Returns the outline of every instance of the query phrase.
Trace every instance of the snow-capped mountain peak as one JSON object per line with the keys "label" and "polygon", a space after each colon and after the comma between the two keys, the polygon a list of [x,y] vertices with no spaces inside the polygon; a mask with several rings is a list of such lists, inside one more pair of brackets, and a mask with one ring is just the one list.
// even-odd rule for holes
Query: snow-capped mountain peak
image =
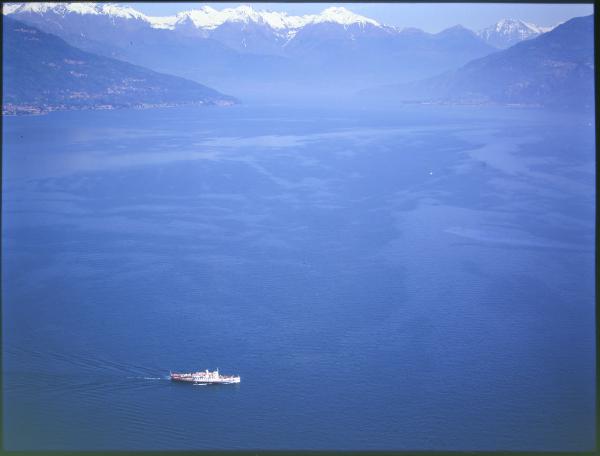
{"label": "snow-capped mountain peak", "polygon": [[479,36],[490,44],[501,48],[505,48],[524,40],[534,38],[545,32],[552,30],[555,27],[544,27],[517,19],[510,18],[506,18],[500,20],[495,24],[488,27],[477,32]]}
{"label": "snow-capped mountain peak", "polygon": [[179,24],[191,23],[195,27],[199,29],[214,29],[225,23],[255,23],[265,25],[275,30],[297,30],[308,24],[323,23],[335,23],[347,26],[353,24],[368,24],[379,26],[377,21],[354,13],[343,7],[330,7],[315,15],[293,16],[283,12],[263,10],[255,10],[252,6],[246,5],[218,10],[209,6],[203,6],[197,9],[181,12],[173,16],[156,17],[148,16],[132,8],[112,3],[89,3],[7,3],[3,5],[3,14],[13,14],[30,13],[43,15],[49,12],[63,16],[71,13],[97,15],[103,15],[128,19],[139,19],[148,22],[151,27],[161,29],[174,29]]}
{"label": "snow-capped mountain peak", "polygon": [[524,21],[516,19],[508,18],[498,21],[495,25],[495,31],[499,33],[507,34],[514,33],[527,33],[527,32],[536,34],[542,33],[539,27],[534,24],[528,23]]}
{"label": "snow-capped mountain peak", "polygon": [[247,5],[242,5],[235,8],[228,8],[217,10],[208,6],[204,6],[198,9],[186,11],[171,17],[156,18],[148,17],[149,21],[155,28],[173,28],[179,23],[190,22],[199,29],[213,29],[227,22],[258,23],[266,25],[276,30],[296,30],[308,24],[328,22],[349,25],[353,23],[379,25],[375,20],[358,15],[343,7],[330,7],[316,15],[293,16],[283,12],[279,12],[264,10],[257,10]]}
{"label": "snow-capped mountain peak", "polygon": [[331,7],[324,10],[318,15],[313,16],[311,22],[315,23],[324,22],[332,22],[345,25],[349,25],[357,23],[360,24],[371,24],[377,26],[381,25],[377,21],[354,13],[351,11],[343,7]]}
{"label": "snow-capped mountain peak", "polygon": [[110,3],[90,3],[86,2],[78,3],[46,3],[28,2],[26,3],[7,3],[3,5],[3,14],[16,14],[23,13],[44,14],[50,12],[63,16],[69,14],[92,15],[103,15],[128,19],[137,19],[146,20],[147,18],[144,14],[132,8]]}
{"label": "snow-capped mountain peak", "polygon": [[197,28],[204,28],[208,29],[215,28],[227,22],[256,23],[265,24],[275,29],[293,28],[305,25],[296,18],[285,13],[266,11],[259,11],[255,10],[250,6],[242,5],[235,8],[228,8],[220,10],[205,6],[199,9],[184,12],[177,15],[177,22],[182,22],[189,19]]}
{"label": "snow-capped mountain peak", "polygon": [[99,8],[103,14],[106,14],[115,17],[119,17],[129,19],[139,19],[146,20],[149,18],[142,13],[130,7],[124,7],[119,5],[113,4],[101,4]]}

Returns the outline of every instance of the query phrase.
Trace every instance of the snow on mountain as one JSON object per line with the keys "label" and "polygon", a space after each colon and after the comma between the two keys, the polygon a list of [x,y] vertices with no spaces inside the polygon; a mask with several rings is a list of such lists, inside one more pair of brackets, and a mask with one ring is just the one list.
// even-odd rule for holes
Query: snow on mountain
{"label": "snow on mountain", "polygon": [[97,4],[96,8],[99,8],[102,13],[111,16],[115,17],[119,17],[129,19],[137,19],[148,20],[147,16],[132,8],[128,7],[124,7],[113,4],[101,4],[98,6]]}
{"label": "snow on mountain", "polygon": [[175,29],[179,24],[190,23],[199,29],[212,30],[228,22],[241,23],[253,23],[265,25],[277,31],[288,30],[297,30],[309,24],[322,23],[327,22],[340,24],[345,26],[355,24],[381,26],[377,21],[354,13],[344,7],[330,7],[316,15],[293,16],[283,12],[256,10],[246,5],[218,10],[208,6],[204,6],[198,9],[181,12],[174,16],[156,17],[148,16],[132,8],[110,3],[35,3],[7,3],[3,5],[3,14],[20,14],[24,13],[43,14],[50,12],[63,16],[70,13],[98,15],[104,15],[128,19],[140,19],[149,23],[151,27],[159,29]]}
{"label": "snow on mountain", "polygon": [[63,16],[72,13],[83,15],[104,15],[128,19],[137,19],[148,20],[147,16],[132,8],[108,3],[89,3],[85,2],[79,3],[41,3],[30,2],[26,3],[7,3],[3,5],[3,14],[19,14],[24,13],[43,14],[50,12]]}
{"label": "snow on mountain", "polygon": [[308,16],[302,16],[307,19],[307,23],[313,23],[330,22],[344,25],[361,24],[361,25],[370,24],[376,26],[381,26],[378,22],[372,19],[353,13],[347,9],[342,7],[331,7],[326,9],[318,15]]}
{"label": "snow on mountain", "polygon": [[181,20],[181,17],[177,16],[153,17],[146,17],[147,22],[149,23],[152,28],[158,29],[162,29],[173,30],[177,22]]}
{"label": "snow on mountain", "polygon": [[551,30],[555,27],[546,27],[540,26],[520,20],[519,19],[501,19],[495,24],[476,33],[489,44],[499,48],[507,48],[519,42],[533,38]]}
{"label": "snow on mountain", "polygon": [[18,4],[3,4],[2,7],[3,14],[6,15],[15,13],[20,7],[22,5]]}
{"label": "snow on mountain", "polygon": [[[222,8],[205,5],[169,16],[155,17],[144,14],[120,4],[86,3],[16,3],[2,4],[5,15],[63,39],[72,46],[96,54],[140,65],[156,71],[188,78],[239,94],[241,90],[261,91],[269,84],[300,84],[306,87],[315,82],[330,84],[341,90],[353,90],[368,79],[372,83],[390,83],[428,77],[459,66],[473,59],[487,55],[495,50],[471,31],[459,26],[437,34],[416,30],[402,31],[398,28],[385,25],[338,5],[323,9],[319,14],[296,15],[244,6]],[[344,81],[344,89],[338,83]]]}
{"label": "snow on mountain", "polygon": [[301,27],[303,24],[299,17],[289,16],[285,13],[272,12],[266,11],[257,11],[250,7],[245,5],[234,8],[228,8],[221,10],[217,10],[208,6],[204,6],[199,9],[187,11],[179,13],[175,16],[160,18],[150,18],[150,21],[153,26],[162,28],[162,25],[168,23],[171,28],[175,28],[178,24],[189,21],[197,28],[206,29],[214,29],[228,22],[249,23],[255,23],[267,25],[274,29],[281,29]]}
{"label": "snow on mountain", "polygon": [[268,11],[264,10],[258,11],[249,6],[243,5],[238,7],[218,10],[208,6],[204,6],[199,9],[182,12],[174,16],[157,18],[147,17],[153,27],[175,29],[177,25],[188,21],[194,24],[198,29],[214,29],[226,23],[232,22],[236,23],[252,23],[265,25],[277,31],[286,30],[297,30],[309,24],[329,22],[343,25],[360,24],[370,24],[376,26],[381,26],[375,20],[355,14],[343,7],[331,7],[316,15],[293,16],[283,12]]}

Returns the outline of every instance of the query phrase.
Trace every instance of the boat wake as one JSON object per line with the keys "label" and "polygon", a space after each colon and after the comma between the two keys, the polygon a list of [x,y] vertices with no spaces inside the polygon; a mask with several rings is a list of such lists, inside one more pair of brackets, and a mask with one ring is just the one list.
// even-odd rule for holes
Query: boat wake
{"label": "boat wake", "polygon": [[150,380],[167,380],[170,378],[166,377],[150,377],[134,376],[126,377],[128,379]]}

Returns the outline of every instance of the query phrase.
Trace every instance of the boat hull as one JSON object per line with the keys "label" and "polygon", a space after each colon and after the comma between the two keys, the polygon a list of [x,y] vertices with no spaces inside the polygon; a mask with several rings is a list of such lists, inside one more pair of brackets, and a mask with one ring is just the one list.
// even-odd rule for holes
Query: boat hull
{"label": "boat hull", "polygon": [[172,381],[177,382],[185,383],[206,384],[231,384],[240,383],[240,379],[234,380],[203,380],[185,379],[171,378]]}
{"label": "boat hull", "polygon": [[205,371],[204,372],[186,373],[170,373],[170,377],[171,381],[184,383],[201,384],[207,385],[232,384],[240,383],[240,376],[226,376],[220,375],[217,370],[213,372]]}

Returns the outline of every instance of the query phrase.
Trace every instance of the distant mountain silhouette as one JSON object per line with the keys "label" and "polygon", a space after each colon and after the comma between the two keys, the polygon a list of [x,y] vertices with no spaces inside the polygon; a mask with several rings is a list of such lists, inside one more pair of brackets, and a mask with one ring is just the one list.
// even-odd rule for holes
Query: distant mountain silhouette
{"label": "distant mountain silhouette", "polygon": [[539,37],[518,43],[510,48],[473,61],[454,71],[450,71],[435,77],[412,83],[399,84],[379,87],[361,92],[360,96],[399,101],[524,104],[567,107],[593,107],[594,100],[593,15],[572,19]]}
{"label": "distant mountain silhouette", "polygon": [[474,33],[462,27],[455,27],[436,34],[411,32],[384,25],[341,7],[328,8],[318,15],[290,16],[284,13],[259,11],[247,6],[217,11],[207,6],[165,18],[149,17],[133,9],[116,5],[76,3],[31,4],[8,4],[5,14],[60,37],[73,46],[93,53],[126,61],[162,72],[176,75],[240,95],[254,90],[262,94],[271,94],[279,84],[283,91],[303,91],[302,97],[313,95],[317,92],[340,91],[351,93],[370,84],[388,84],[432,76],[494,52],[495,48],[487,44]]}
{"label": "distant mountain silhouette", "polygon": [[7,113],[28,111],[39,112],[60,109],[87,108],[109,108],[150,105],[197,104],[232,104],[235,99],[195,82],[155,72],[132,64],[83,51],[67,44],[62,39],[5,16],[3,22],[3,111]]}

